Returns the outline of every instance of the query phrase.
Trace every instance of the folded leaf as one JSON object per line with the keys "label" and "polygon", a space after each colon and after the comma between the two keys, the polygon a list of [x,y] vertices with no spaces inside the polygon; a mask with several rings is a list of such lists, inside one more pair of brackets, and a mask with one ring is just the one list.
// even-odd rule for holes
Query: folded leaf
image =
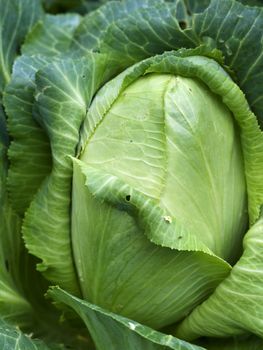
{"label": "folded leaf", "polygon": [[262,318],[263,310],[263,286],[262,282],[263,266],[262,260],[263,248],[263,242],[262,238],[263,230],[263,218],[261,217],[250,229],[243,240],[244,250],[242,257],[233,268],[229,276],[222,282],[211,296],[191,313],[176,330],[176,334],[180,337],[191,340],[203,335],[218,337],[237,335],[249,331],[263,338],[263,322]]}
{"label": "folded leaf", "polygon": [[79,139],[79,130],[86,114],[86,108],[98,87],[108,78],[114,68],[110,65],[111,71],[107,66],[108,62],[103,55],[90,54],[82,59],[59,61],[51,64],[39,71],[36,78],[36,101],[35,105],[37,120],[44,128],[50,140],[53,166],[51,173],[42,184],[34,200],[31,204],[26,214],[23,229],[26,245],[31,253],[42,259],[42,263],[38,264],[38,269],[42,271],[49,280],[59,284],[68,290],[79,294],[79,288],[75,273],[74,263],[72,258],[71,245],[70,216],[72,164],[69,155],[74,157]]}

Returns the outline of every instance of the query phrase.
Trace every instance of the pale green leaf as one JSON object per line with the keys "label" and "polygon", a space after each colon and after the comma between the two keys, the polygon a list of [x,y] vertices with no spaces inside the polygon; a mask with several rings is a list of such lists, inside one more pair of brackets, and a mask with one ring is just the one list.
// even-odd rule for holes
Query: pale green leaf
{"label": "pale green leaf", "polygon": [[[138,203],[138,207],[149,200],[152,211],[150,222],[154,222],[151,240],[165,245],[178,249],[178,236],[182,236],[180,242],[180,250],[186,242],[186,250],[191,248],[204,251],[210,251],[224,259],[234,261],[241,249],[241,242],[247,223],[247,214],[246,191],[243,162],[239,137],[235,130],[235,125],[231,114],[221,101],[202,84],[192,79],[165,74],[149,74],[141,78],[138,64],[136,77],[132,68],[111,82],[97,95],[86,118],[91,128],[86,140],[87,146],[80,157],[84,162],[106,174],[111,174],[129,187],[140,192],[142,198]],[[120,93],[106,113],[100,113],[103,107],[100,98],[107,99],[119,85],[123,78],[135,80]],[[170,225],[169,233],[161,234],[162,217],[171,216],[172,225]],[[93,132],[96,117],[100,117],[100,123]],[[159,206],[165,210],[159,211],[152,208]],[[133,105],[140,105],[140,110],[134,109]],[[207,191],[207,183],[211,186],[211,191]],[[114,196],[113,189],[110,196]],[[175,237],[172,232],[177,232]],[[242,214],[243,220],[239,220]]]}
{"label": "pale green leaf", "polygon": [[152,72],[181,74],[183,76],[190,77],[195,76],[202,80],[213,92],[221,97],[223,102],[229,109],[232,113],[239,128],[245,169],[246,180],[248,200],[248,208],[250,224],[252,224],[258,219],[263,199],[263,176],[261,171],[263,164],[263,135],[259,128],[255,115],[252,113],[244,95],[240,89],[222,69],[219,65],[216,65],[214,61],[198,56],[192,58],[178,59],[172,55],[167,54],[165,58],[158,62],[157,58],[146,72]]}
{"label": "pale green leaf", "polygon": [[180,337],[191,340],[203,335],[217,337],[237,335],[249,331],[263,338],[263,322],[262,317],[263,311],[262,307],[263,303],[263,289],[262,282],[263,266],[262,262],[263,246],[262,236],[263,230],[263,218],[261,217],[249,230],[244,239],[244,251],[242,256],[233,268],[231,274],[221,283],[213,294],[201,305],[194,310],[182,323],[176,330],[176,334]]}
{"label": "pale green leaf", "polygon": [[217,63],[213,60],[195,54],[195,50],[186,50],[178,53],[173,52],[151,58],[143,61],[129,68],[121,74],[115,79],[113,89],[108,89],[106,84],[97,95],[98,96],[94,101],[92,108],[88,114],[89,116],[84,122],[80,144],[80,152],[84,147],[85,141],[90,133],[92,134],[96,127],[103,119],[118,96],[128,85],[144,73],[169,73],[178,74],[187,77],[195,77],[202,80],[209,88],[212,92],[220,96],[223,102],[233,114],[236,122],[242,131],[240,135],[243,153],[248,195],[248,206],[251,224],[259,217],[259,210],[263,200],[263,179],[261,170],[263,165],[263,136],[259,129],[255,116],[250,110],[247,102],[244,96],[238,87]]}
{"label": "pale green leaf", "polygon": [[204,300],[229,273],[229,266],[217,257],[210,255],[207,247],[183,229],[175,220],[172,224],[166,221],[165,211],[159,206],[158,202],[135,190],[112,174],[106,174],[104,170],[97,170],[81,161],[76,161],[74,168],[72,214],[72,241],[75,260],[83,296],[94,303],[107,309],[158,329],[176,321],[188,314],[190,310]]}

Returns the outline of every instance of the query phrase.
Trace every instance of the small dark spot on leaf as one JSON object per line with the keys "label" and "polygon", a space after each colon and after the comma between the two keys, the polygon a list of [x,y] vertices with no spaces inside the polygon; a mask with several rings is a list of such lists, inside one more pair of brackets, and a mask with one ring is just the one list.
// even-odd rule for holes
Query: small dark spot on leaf
{"label": "small dark spot on leaf", "polygon": [[125,201],[130,201],[131,197],[130,195],[126,195],[125,199],[127,200]]}
{"label": "small dark spot on leaf", "polygon": [[132,141],[134,140],[130,140],[130,143],[134,142]]}
{"label": "small dark spot on leaf", "polygon": [[9,263],[7,259],[5,261],[5,266],[7,271],[9,271]]}
{"label": "small dark spot on leaf", "polygon": [[182,239],[182,236],[178,236],[178,239]]}
{"label": "small dark spot on leaf", "polygon": [[82,78],[85,78],[87,76],[83,75],[82,74]]}
{"label": "small dark spot on leaf", "polygon": [[179,21],[179,25],[182,30],[183,30],[187,28],[187,23],[184,21]]}
{"label": "small dark spot on leaf", "polygon": [[192,92],[192,90],[193,89],[189,88],[189,91]]}

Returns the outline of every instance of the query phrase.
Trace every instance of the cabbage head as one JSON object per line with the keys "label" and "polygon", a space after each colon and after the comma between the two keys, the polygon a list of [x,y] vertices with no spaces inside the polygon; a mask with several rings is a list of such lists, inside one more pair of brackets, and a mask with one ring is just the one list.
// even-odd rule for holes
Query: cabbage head
{"label": "cabbage head", "polygon": [[[263,52],[263,10],[259,3],[245,5],[233,0],[190,1],[134,0],[82,3],[44,2],[23,0],[0,1],[0,26],[2,33],[0,52],[1,133],[0,264],[0,343],[3,349],[146,350],[263,349],[263,219],[261,210],[263,202],[263,114],[262,86]],[[52,15],[45,12],[70,9],[75,12]],[[33,339],[27,336],[32,331]]]}

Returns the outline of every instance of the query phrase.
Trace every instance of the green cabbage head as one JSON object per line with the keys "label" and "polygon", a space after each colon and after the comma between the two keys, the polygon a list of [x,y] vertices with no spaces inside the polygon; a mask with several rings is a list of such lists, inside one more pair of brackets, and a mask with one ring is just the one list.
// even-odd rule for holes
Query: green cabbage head
{"label": "green cabbage head", "polygon": [[[244,6],[234,0],[206,1],[110,1],[84,16],[78,14],[46,15],[40,7],[29,12],[29,1],[11,0],[33,16],[24,18],[29,22],[20,56],[16,58],[17,49],[21,44],[20,35],[13,36],[8,24],[10,41],[16,38],[12,60],[0,53],[0,61],[6,62],[0,71],[1,105],[1,171],[0,288],[0,332],[11,324],[19,325],[27,333],[30,329],[49,344],[57,343],[69,345],[73,350],[167,350],[242,349],[261,349],[263,345],[263,220],[261,209],[263,202],[263,136],[260,128],[263,112],[261,87],[263,47],[256,41],[262,31],[263,13],[261,8]],[[62,308],[65,325],[58,322],[60,312],[42,297],[49,287],[47,295]],[[12,7],[5,12],[19,23],[20,16],[12,16]],[[48,333],[58,326],[56,337]],[[68,313],[68,307],[74,310],[74,314]]]}

